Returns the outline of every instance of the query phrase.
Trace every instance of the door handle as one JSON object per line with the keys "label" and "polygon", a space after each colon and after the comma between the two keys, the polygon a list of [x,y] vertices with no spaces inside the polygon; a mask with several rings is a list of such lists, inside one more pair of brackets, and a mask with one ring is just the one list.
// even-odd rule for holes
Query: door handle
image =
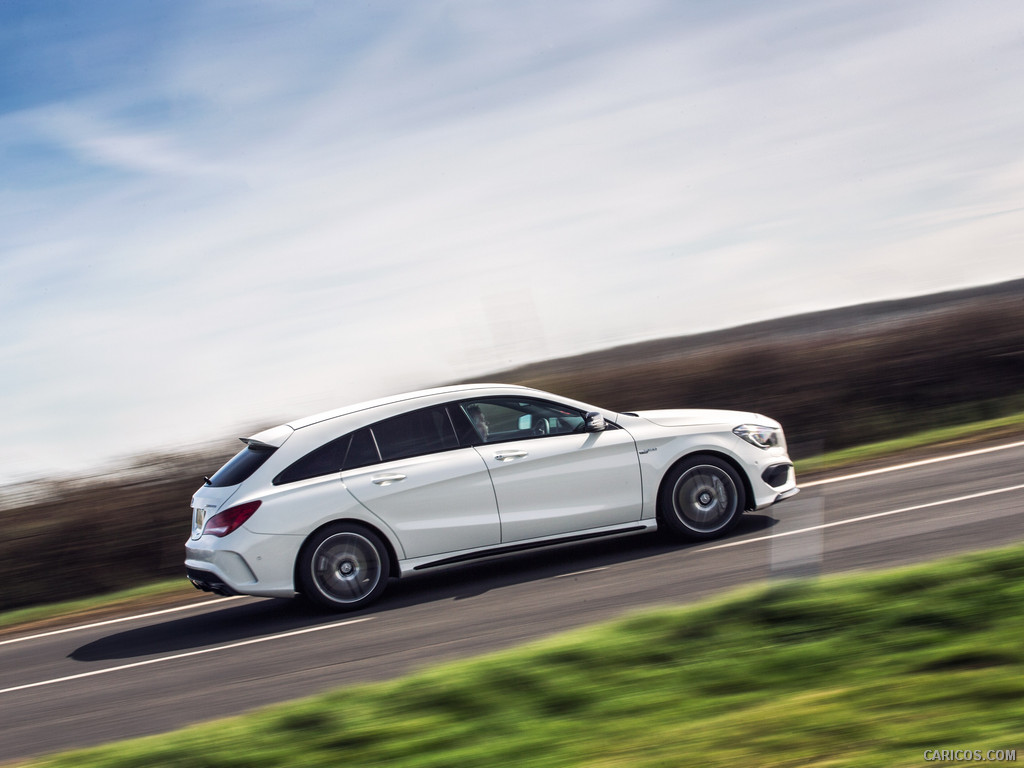
{"label": "door handle", "polygon": [[371,481],[376,485],[385,486],[389,485],[395,482],[399,482],[406,479],[406,475],[394,473],[396,474],[384,474],[371,477]]}
{"label": "door handle", "polygon": [[528,452],[520,450],[512,450],[495,454],[494,457],[496,460],[504,462],[527,456]]}

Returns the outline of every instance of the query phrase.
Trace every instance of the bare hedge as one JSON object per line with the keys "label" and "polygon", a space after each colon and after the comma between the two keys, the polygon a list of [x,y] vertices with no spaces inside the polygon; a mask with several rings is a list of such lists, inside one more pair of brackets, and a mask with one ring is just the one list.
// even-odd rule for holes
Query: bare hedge
{"label": "bare hedge", "polygon": [[[904,434],[924,428],[976,420],[1024,410],[1024,281],[999,290],[937,301],[917,300],[787,319],[696,337],[657,341],[507,371],[491,378],[532,385],[619,410],[692,406],[743,409],[764,413],[783,421],[794,454],[817,452]],[[210,448],[206,453],[142,457],[124,471],[63,481],[42,481],[8,489],[0,501],[5,536],[0,541],[0,610],[101,593],[183,573],[183,546],[190,529],[189,499],[201,480],[230,456],[230,450]]]}

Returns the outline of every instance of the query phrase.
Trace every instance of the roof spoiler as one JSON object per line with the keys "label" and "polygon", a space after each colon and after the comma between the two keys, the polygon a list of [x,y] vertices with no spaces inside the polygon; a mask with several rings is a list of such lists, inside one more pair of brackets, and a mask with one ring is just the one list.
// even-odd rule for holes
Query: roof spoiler
{"label": "roof spoiler", "polygon": [[269,445],[271,444],[252,438],[238,438],[250,448],[261,450],[276,450],[277,446]]}
{"label": "roof spoiler", "polygon": [[260,432],[250,437],[239,439],[247,445],[257,449],[275,449],[281,447],[294,431],[293,428],[287,425],[281,425]]}

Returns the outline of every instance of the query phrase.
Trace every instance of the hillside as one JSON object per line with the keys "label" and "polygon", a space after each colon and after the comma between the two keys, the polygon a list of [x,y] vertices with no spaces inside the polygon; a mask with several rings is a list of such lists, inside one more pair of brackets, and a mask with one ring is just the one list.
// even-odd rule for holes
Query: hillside
{"label": "hillside", "polygon": [[983,308],[994,302],[999,306],[1024,302],[1024,278],[1018,280],[902,299],[862,304],[790,316],[708,332],[653,340],[615,347],[595,352],[533,363],[505,370],[489,377],[497,381],[536,376],[629,359],[676,359],[680,356],[708,349],[763,342],[766,338],[778,341],[869,334],[873,331],[883,332],[908,321],[919,321],[945,314]]}

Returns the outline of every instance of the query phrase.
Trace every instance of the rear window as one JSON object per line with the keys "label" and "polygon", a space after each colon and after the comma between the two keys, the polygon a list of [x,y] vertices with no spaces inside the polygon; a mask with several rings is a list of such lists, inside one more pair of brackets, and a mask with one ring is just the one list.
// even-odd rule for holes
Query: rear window
{"label": "rear window", "polygon": [[277,448],[266,446],[247,445],[221,468],[210,478],[209,485],[215,487],[227,487],[237,485],[247,479],[261,466],[265,463]]}

